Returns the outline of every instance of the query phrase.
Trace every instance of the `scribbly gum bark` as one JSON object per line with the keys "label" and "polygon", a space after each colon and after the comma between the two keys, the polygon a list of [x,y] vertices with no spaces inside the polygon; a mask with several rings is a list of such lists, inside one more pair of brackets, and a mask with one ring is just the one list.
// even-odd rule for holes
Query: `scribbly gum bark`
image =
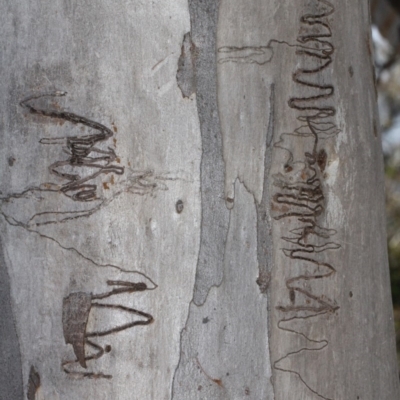
{"label": "scribbly gum bark", "polygon": [[[269,281],[267,293],[269,305],[269,342],[275,399],[397,399],[398,394],[386,260],[383,205],[382,160],[376,126],[377,122],[370,50],[367,2],[351,4],[321,0],[311,0],[292,3],[267,4],[255,1],[245,10],[241,1],[231,2],[221,1],[218,30],[218,94],[225,167],[225,193],[228,208],[236,207],[233,182],[238,179],[253,196],[258,215],[257,234],[270,234],[270,240],[258,237],[259,281]],[[383,371],[393,371],[389,378]]]}
{"label": "scribbly gum bark", "polygon": [[399,394],[385,241],[382,162],[371,57],[368,1],[336,0],[167,0],[114,2],[30,1],[28,5],[18,0],[0,5],[0,45],[5,49],[0,69],[0,165],[2,178],[0,182],[0,344],[1,350],[0,397],[9,400],[141,399],[202,400],[398,400]]}
{"label": "scribbly gum bark", "polygon": [[0,397],[8,400],[143,399],[165,399],[170,396],[173,374],[179,359],[180,334],[186,320],[193,289],[198,248],[200,213],[199,189],[200,133],[195,98],[184,99],[176,82],[176,73],[182,38],[190,29],[188,6],[186,1],[127,2],[116,4],[105,1],[83,2],[56,0],[52,2],[2,2],[0,6],[2,62],[0,68],[1,106],[0,164],[1,300],[1,362]]}

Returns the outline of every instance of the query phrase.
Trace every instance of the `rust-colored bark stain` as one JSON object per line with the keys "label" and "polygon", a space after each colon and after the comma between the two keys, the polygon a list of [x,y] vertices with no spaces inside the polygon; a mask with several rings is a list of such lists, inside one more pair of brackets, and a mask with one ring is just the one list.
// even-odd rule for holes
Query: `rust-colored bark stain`
{"label": "rust-colored bark stain", "polygon": [[212,379],[218,386],[223,387],[224,387],[221,379]]}
{"label": "rust-colored bark stain", "polygon": [[30,400],[35,400],[36,396],[36,394],[39,388],[41,383],[39,374],[33,366],[31,366],[29,376],[28,388],[27,393],[27,399]]}
{"label": "rust-colored bark stain", "polygon": [[62,109],[61,108],[58,102],[56,101],[52,101],[51,104],[51,106],[58,110]]}
{"label": "rust-colored bark stain", "polygon": [[271,209],[272,211],[276,211],[285,213],[289,211],[290,209],[287,205],[283,205],[279,206],[274,203],[271,204]]}
{"label": "rust-colored bark stain", "polygon": [[80,292],[72,293],[63,300],[62,321],[65,342],[72,345],[76,356],[80,365],[86,369],[85,350],[85,332],[91,306],[92,296],[90,293]]}
{"label": "rust-colored bark stain", "polygon": [[287,172],[287,173],[292,171],[294,169],[289,165],[285,165],[284,168],[285,172]]}
{"label": "rust-colored bark stain", "polygon": [[109,189],[108,182],[103,182],[103,187],[106,191],[107,190]]}
{"label": "rust-colored bark stain", "polygon": [[222,388],[224,388],[224,386],[221,379],[215,378],[213,378],[209,375],[207,373],[203,368],[200,363],[198,359],[196,358],[195,360],[198,366],[198,367],[203,373],[206,377],[215,383]]}

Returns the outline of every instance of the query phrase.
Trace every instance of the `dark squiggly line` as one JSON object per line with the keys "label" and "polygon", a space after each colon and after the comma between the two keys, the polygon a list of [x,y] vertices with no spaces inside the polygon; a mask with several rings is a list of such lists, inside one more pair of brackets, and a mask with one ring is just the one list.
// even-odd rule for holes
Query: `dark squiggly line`
{"label": "dark squiggly line", "polygon": [[55,238],[42,233],[36,230],[32,229],[14,219],[16,218],[9,217],[2,213],[0,213],[6,221],[10,226],[23,228],[25,230],[30,233],[36,234],[41,238],[46,239],[54,243],[60,248],[64,250],[73,252],[79,257],[88,262],[94,266],[100,268],[112,268],[125,273],[137,274],[148,280],[153,286],[146,290],[154,290],[158,288],[158,285],[148,276],[144,273],[137,270],[130,270],[126,269],[114,264],[108,263],[102,264],[89,257],[85,255],[79,251],[74,247],[68,247],[63,245],[57,240]]}
{"label": "dark squiggly line", "polygon": [[[95,360],[100,358],[106,353],[111,352],[111,346],[107,345],[103,347],[88,338],[97,338],[120,332],[138,326],[150,325],[154,320],[153,316],[147,313],[128,307],[117,304],[112,304],[95,302],[92,300],[99,300],[123,293],[131,293],[141,291],[149,290],[144,282],[135,283],[124,281],[117,281],[107,280],[108,286],[120,286],[105,293],[97,294],[77,293],[73,293],[64,299],[63,308],[63,321],[64,335],[66,342],[72,344],[77,359],[64,361],[62,365],[64,372],[72,376],[80,378],[100,378],[111,379],[112,375],[90,372],[71,371],[70,367],[77,364],[84,368],[87,368],[87,361]],[[92,308],[98,308],[120,310],[143,317],[145,320],[139,320],[117,326],[113,328],[101,331],[86,332],[86,326],[89,315]],[[89,355],[85,354],[85,346],[89,346],[98,351]]]}
{"label": "dark squiggly line", "polygon": [[[297,68],[292,77],[294,82],[311,93],[303,97],[291,97],[288,102],[289,107],[300,112],[296,119],[302,124],[292,132],[281,134],[278,142],[274,144],[274,148],[284,150],[288,154],[283,173],[274,174],[274,187],[279,188],[272,196],[271,212],[275,213],[274,220],[280,220],[293,217],[303,226],[291,231],[292,236],[281,237],[291,248],[282,248],[283,253],[290,259],[303,262],[314,268],[314,273],[307,272],[287,279],[285,284],[289,294],[291,305],[276,307],[279,311],[293,317],[280,319],[277,328],[304,336],[308,341],[322,344],[319,349],[304,349],[288,354],[273,363],[275,369],[296,374],[309,390],[325,400],[331,400],[318,393],[309,386],[298,372],[279,368],[278,363],[294,354],[307,350],[321,350],[329,344],[327,340],[314,341],[300,332],[282,327],[283,322],[320,316],[337,311],[339,308],[336,303],[323,295],[317,296],[300,284],[321,279],[326,279],[334,275],[336,270],[330,263],[317,260],[317,255],[327,251],[340,249],[340,245],[329,240],[337,231],[319,226],[317,220],[323,215],[325,198],[320,177],[326,165],[327,154],[324,148],[318,152],[319,139],[333,137],[341,131],[331,119],[336,115],[336,108],[328,102],[333,99],[335,89],[333,85],[319,83],[320,74],[330,67],[335,49],[331,42],[332,32],[327,18],[334,13],[334,6],[327,0],[316,0],[312,5],[316,11],[302,16],[300,22],[302,26],[295,45],[281,40],[271,39],[266,46],[222,47],[218,49],[220,65],[227,62],[265,65],[273,59],[275,50],[273,44],[280,44],[296,49],[296,55],[304,57],[312,67]],[[306,139],[313,147],[297,160],[285,143],[285,135],[293,142],[300,138]],[[302,296],[305,304],[296,304],[296,293]],[[301,177],[295,177],[296,172],[303,167]],[[309,244],[310,238],[318,241],[318,244]]]}
{"label": "dark squiggly line", "polygon": [[[297,40],[302,46],[297,47],[296,55],[306,56],[309,61],[315,60],[315,67],[298,68],[292,76],[294,82],[305,88],[310,88],[315,92],[306,97],[293,97],[287,102],[290,108],[300,111],[300,115],[296,118],[303,124],[291,134],[282,134],[275,147],[287,151],[289,155],[284,169],[285,173],[275,174],[274,185],[280,190],[273,195],[272,202],[273,209],[278,210],[275,220],[291,217],[296,217],[301,227],[290,231],[290,235],[281,238],[292,246],[281,249],[286,257],[292,260],[298,260],[305,263],[305,268],[314,268],[286,280],[285,284],[289,294],[290,304],[276,307],[278,311],[290,316],[279,319],[278,328],[302,336],[308,341],[320,346],[316,348],[302,348],[297,351],[289,353],[274,362],[274,369],[295,374],[311,392],[326,400],[333,400],[322,395],[308,385],[299,372],[279,367],[279,363],[290,356],[306,351],[321,351],[330,344],[326,339],[312,340],[300,331],[282,326],[282,324],[297,320],[320,317],[338,310],[339,306],[332,300],[323,295],[314,295],[303,283],[331,277],[337,272],[332,264],[318,260],[317,255],[329,250],[336,250],[340,248],[339,244],[329,240],[336,232],[318,225],[317,220],[325,212],[323,190],[321,180],[323,162],[319,162],[318,143],[320,136],[325,138],[337,134],[339,130],[331,119],[336,113],[335,107],[326,103],[334,96],[334,86],[330,84],[320,84],[312,80],[331,65],[334,46],[329,40],[333,34],[326,18],[334,12],[334,6],[327,0],[316,0],[318,5],[326,6],[324,11],[303,15],[299,21],[307,28],[314,27],[306,33],[298,35]],[[292,151],[285,146],[283,135],[312,140],[312,151],[304,153],[304,160],[295,160]],[[295,170],[296,166],[304,166],[302,178],[292,181],[289,174]],[[296,293],[303,297],[303,304],[296,304]],[[311,243],[313,238],[319,243]],[[317,166],[321,167],[319,172]]]}
{"label": "dark squiggly line", "polygon": [[[316,391],[311,388],[297,371],[289,371],[284,369],[278,368],[275,365],[282,361],[286,358],[299,353],[306,351],[318,351],[322,350],[328,346],[328,341],[324,340],[319,341],[313,340],[309,338],[305,335],[300,332],[287,328],[281,326],[281,323],[285,322],[289,322],[296,319],[299,319],[299,317],[293,317],[295,318],[284,319],[278,322],[278,328],[284,331],[300,335],[310,342],[314,343],[322,346],[318,348],[309,348],[305,347],[287,354],[283,357],[274,362],[274,366],[275,368],[284,372],[289,372],[295,374],[310,391],[319,397],[323,398],[325,400],[332,400],[323,396],[322,396]],[[322,315],[327,314],[327,311],[321,311],[323,312],[318,312],[310,316],[302,317],[302,319],[307,319],[315,317]]]}
{"label": "dark squiggly line", "polygon": [[[76,201],[91,201],[97,199],[97,185],[89,182],[102,174],[114,173],[121,176],[124,172],[124,167],[112,164],[117,158],[114,150],[109,147],[105,150],[95,147],[96,143],[105,141],[113,136],[113,132],[108,128],[101,124],[86,118],[70,112],[39,108],[32,104],[33,101],[46,97],[57,97],[64,96],[68,93],[62,91],[49,92],[51,93],[33,95],[21,101],[20,105],[28,110],[32,113],[52,118],[65,120],[74,124],[81,124],[100,132],[98,133],[81,136],[75,136],[59,138],[49,138],[41,139],[39,143],[46,144],[61,144],[66,143],[67,149],[66,149],[70,156],[67,160],[55,162],[49,166],[50,173],[58,177],[70,181],[61,186],[61,192]],[[58,168],[67,166],[94,169],[97,171],[83,178],[78,174],[73,174],[60,172]],[[94,152],[98,155],[96,157],[92,156]]]}

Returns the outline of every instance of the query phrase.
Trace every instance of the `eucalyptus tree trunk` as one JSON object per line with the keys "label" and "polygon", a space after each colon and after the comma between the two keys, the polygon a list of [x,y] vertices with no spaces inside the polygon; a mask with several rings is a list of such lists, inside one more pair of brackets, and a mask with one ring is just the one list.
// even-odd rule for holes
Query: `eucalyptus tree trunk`
{"label": "eucalyptus tree trunk", "polygon": [[382,162],[375,93],[367,1],[323,0],[180,0],[74,1],[5,1],[1,5],[1,218],[1,362],[0,398],[9,400],[142,399],[395,400],[399,397],[385,237]]}

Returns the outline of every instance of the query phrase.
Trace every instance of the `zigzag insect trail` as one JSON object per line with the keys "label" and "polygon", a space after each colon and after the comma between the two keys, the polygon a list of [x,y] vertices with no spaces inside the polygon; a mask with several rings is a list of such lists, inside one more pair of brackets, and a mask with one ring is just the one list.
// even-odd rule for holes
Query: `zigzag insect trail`
{"label": "zigzag insect trail", "polygon": [[[285,369],[277,366],[283,359],[303,351],[321,350],[329,345],[327,340],[313,340],[302,333],[283,325],[299,319],[309,319],[332,313],[339,309],[335,302],[322,295],[315,295],[303,283],[331,277],[336,271],[333,265],[318,260],[317,255],[329,250],[338,250],[341,245],[329,240],[337,231],[319,226],[317,222],[318,218],[324,211],[324,193],[319,177],[325,165],[322,158],[326,159],[326,152],[318,154],[318,144],[319,136],[327,138],[335,135],[340,131],[331,119],[336,113],[336,108],[329,104],[318,104],[333,98],[334,86],[330,84],[319,84],[311,78],[329,68],[335,48],[329,40],[333,35],[327,19],[334,11],[333,5],[325,0],[315,0],[318,6],[322,6],[323,11],[315,14],[304,14],[300,20],[302,27],[297,40],[301,45],[296,46],[296,55],[305,56],[308,61],[316,59],[316,67],[298,68],[293,75],[293,81],[306,88],[311,88],[315,93],[306,97],[293,97],[287,102],[290,108],[301,111],[297,118],[302,125],[289,134],[281,134],[280,139],[274,146],[288,152],[289,156],[284,169],[286,174],[290,174],[296,162],[290,149],[284,147],[283,135],[289,136],[294,140],[301,138],[311,138],[312,151],[304,153],[304,159],[301,163],[305,165],[304,172],[300,179],[290,180],[290,175],[279,174],[274,177],[274,185],[280,189],[272,197],[272,202],[278,212],[273,219],[278,220],[294,216],[301,227],[290,230],[290,235],[281,238],[288,244],[281,250],[288,259],[301,261],[311,270],[287,279],[285,284],[289,294],[290,305],[276,306],[277,310],[285,315],[278,323],[278,329],[300,335],[315,344],[313,349],[303,348],[288,354],[274,362],[274,369],[297,375],[306,387],[316,395],[326,400],[333,400],[323,396],[309,386],[297,371]],[[303,302],[296,305],[296,294],[302,296]],[[316,170],[318,165],[321,171]]]}
{"label": "zigzag insect trail", "polygon": [[[50,173],[58,177],[68,180],[69,182],[62,185],[60,190],[67,196],[76,201],[90,201],[98,199],[97,194],[97,185],[89,182],[101,174],[114,173],[121,176],[124,172],[124,167],[111,164],[118,158],[112,148],[108,147],[108,150],[103,150],[95,147],[95,144],[106,140],[113,136],[113,132],[108,128],[101,124],[86,118],[70,112],[39,108],[32,105],[33,101],[45,97],[56,97],[65,96],[68,92],[60,91],[53,92],[31,96],[21,101],[20,105],[28,110],[32,113],[52,118],[61,119],[76,124],[81,124],[87,127],[100,131],[98,133],[80,136],[76,136],[57,138],[49,138],[41,139],[39,143],[46,144],[66,144],[68,153],[71,155],[67,160],[55,162],[49,166]],[[98,170],[84,177],[77,174],[71,174],[58,171],[59,167],[67,166],[85,168]],[[92,153],[97,153],[98,156],[93,157]]]}
{"label": "zigzag insect trail", "polygon": [[[87,361],[96,360],[100,358],[106,353],[111,352],[111,345],[105,345],[104,348],[90,339],[107,336],[116,333],[138,326],[150,325],[154,320],[153,316],[148,313],[118,304],[102,303],[96,302],[93,300],[100,300],[111,297],[118,294],[140,292],[153,289],[147,287],[147,285],[143,282],[136,283],[124,281],[116,281],[108,280],[107,285],[117,287],[105,293],[95,294],[83,292],[75,292],[64,298],[63,303],[63,314],[62,319],[65,342],[72,345],[75,353],[76,359],[62,362],[62,367],[65,373],[77,378],[100,378],[111,379],[112,375],[102,373],[74,371],[69,368],[72,366],[79,365],[83,368],[87,369]],[[123,324],[104,330],[89,332],[87,330],[87,324],[90,312],[94,308],[110,309],[125,312],[144,318],[141,320],[137,320]],[[86,356],[86,346],[93,348],[95,352]]]}

